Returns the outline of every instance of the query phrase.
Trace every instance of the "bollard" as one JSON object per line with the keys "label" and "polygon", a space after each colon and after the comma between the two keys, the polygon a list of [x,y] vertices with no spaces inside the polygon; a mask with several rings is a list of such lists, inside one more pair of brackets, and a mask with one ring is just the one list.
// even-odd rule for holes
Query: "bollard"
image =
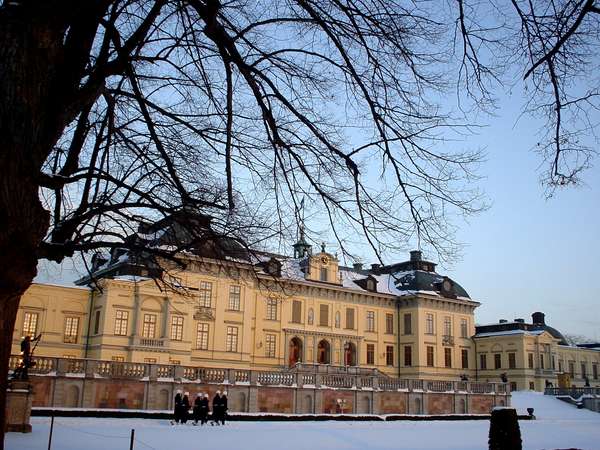
{"label": "bollard", "polygon": [[51,450],[52,437],[53,433],[54,419],[54,415],[51,416],[51,421],[49,434],[48,445],[48,450]]}
{"label": "bollard", "polygon": [[133,450],[134,446],[134,440],[135,430],[133,429],[131,429],[130,445],[129,450]]}

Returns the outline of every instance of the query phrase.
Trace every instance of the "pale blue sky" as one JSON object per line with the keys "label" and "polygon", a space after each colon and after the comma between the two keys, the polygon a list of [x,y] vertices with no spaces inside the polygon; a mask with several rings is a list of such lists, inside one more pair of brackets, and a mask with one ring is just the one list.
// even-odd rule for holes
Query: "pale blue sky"
{"label": "pale blue sky", "polygon": [[470,220],[470,224],[460,224],[458,239],[466,244],[463,250],[463,257],[446,272],[464,286],[474,299],[483,303],[476,313],[478,323],[494,322],[501,318],[507,319],[524,318],[529,322],[531,313],[538,310],[546,313],[546,322],[566,333],[585,335],[600,341],[600,238],[600,161],[584,175],[585,186],[561,190],[551,199],[547,200],[538,179],[541,158],[530,150],[534,146],[537,125],[533,120],[524,118],[515,124],[521,102],[518,97],[505,99],[496,118],[489,120],[489,127],[467,142],[486,147],[487,161],[481,168],[481,175],[486,177],[479,182],[492,204],[489,210]]}

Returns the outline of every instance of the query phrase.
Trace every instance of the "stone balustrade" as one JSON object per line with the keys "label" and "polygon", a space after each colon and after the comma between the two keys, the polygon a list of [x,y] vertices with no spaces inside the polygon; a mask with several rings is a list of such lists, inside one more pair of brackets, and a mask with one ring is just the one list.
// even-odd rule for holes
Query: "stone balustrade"
{"label": "stone balustrade", "polygon": [[[175,389],[211,393],[224,388],[237,397],[232,401],[232,410],[258,412],[322,413],[334,412],[338,400],[344,400],[348,406],[343,410],[358,413],[403,414],[488,412],[489,407],[510,405],[510,390],[508,384],[459,381],[408,379],[388,377],[376,371],[358,368],[314,367],[305,365],[299,370],[264,371],[235,368],[214,368],[144,363],[44,357],[33,357],[35,364],[29,371],[35,393],[33,406],[56,406],[111,408],[170,409]],[[14,370],[21,360],[17,355],[10,358],[9,370]]]}
{"label": "stone balustrade", "polygon": [[[307,385],[331,388],[341,388],[376,389],[385,391],[463,392],[482,394],[509,394],[509,386],[505,383],[493,383],[408,379],[392,378],[378,374],[370,375],[362,375],[347,373],[295,373],[279,371],[259,371],[235,369],[205,368],[159,364],[48,357],[34,357],[34,366],[28,371],[32,375],[70,375],[79,374],[93,377],[110,378],[120,378],[136,380],[151,379],[184,380],[212,384],[237,384],[235,383],[301,387]],[[10,356],[9,371],[15,370],[20,361],[20,356]],[[598,388],[584,388],[590,391],[599,392]],[[565,391],[572,392],[571,388]],[[583,391],[584,387],[577,390]]]}

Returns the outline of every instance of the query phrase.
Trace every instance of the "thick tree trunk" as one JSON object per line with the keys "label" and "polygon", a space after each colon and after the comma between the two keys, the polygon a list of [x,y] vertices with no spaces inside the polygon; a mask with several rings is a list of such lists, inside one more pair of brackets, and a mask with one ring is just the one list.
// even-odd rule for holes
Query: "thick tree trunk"
{"label": "thick tree trunk", "polygon": [[49,215],[40,202],[38,180],[42,165],[50,152],[60,133],[56,118],[56,92],[53,92],[54,62],[60,57],[61,33],[56,24],[45,25],[40,17],[30,17],[31,10],[23,11],[16,7],[0,7],[0,347],[0,450],[4,449],[5,407],[9,357],[11,352],[13,332],[20,298],[30,285],[36,273],[39,246],[49,228]]}

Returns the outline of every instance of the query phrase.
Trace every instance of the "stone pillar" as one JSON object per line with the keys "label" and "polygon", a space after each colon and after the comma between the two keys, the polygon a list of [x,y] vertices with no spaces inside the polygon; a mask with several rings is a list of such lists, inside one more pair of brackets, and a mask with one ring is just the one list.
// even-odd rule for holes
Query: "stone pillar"
{"label": "stone pillar", "polygon": [[161,336],[164,338],[168,338],[170,337],[169,333],[170,323],[169,324],[170,316],[170,306],[169,299],[166,295],[163,299],[163,321],[162,332]]}
{"label": "stone pillar", "polygon": [[140,308],[141,308],[139,296],[139,290],[137,282],[135,282],[133,296],[134,294],[134,308],[132,316],[132,326],[131,339],[130,337],[131,344],[135,345],[139,334],[138,329],[139,326],[138,323],[140,319]]}
{"label": "stone pillar", "polygon": [[28,433],[32,431],[30,420],[33,395],[32,388],[28,381],[18,381],[14,380],[9,382],[9,386],[6,393],[6,407],[5,411],[6,421],[6,431],[11,432],[17,432]]}

